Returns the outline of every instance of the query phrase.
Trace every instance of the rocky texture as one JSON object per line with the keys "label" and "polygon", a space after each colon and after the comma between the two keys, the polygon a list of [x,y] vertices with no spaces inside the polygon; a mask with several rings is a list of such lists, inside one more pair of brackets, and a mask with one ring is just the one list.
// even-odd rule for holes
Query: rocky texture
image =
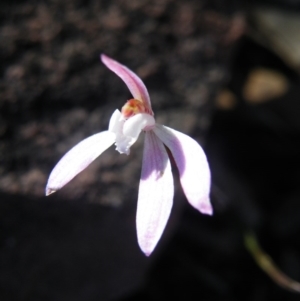
{"label": "rocky texture", "polygon": [[[128,66],[142,77],[149,90],[157,120],[184,132],[192,134],[199,140],[208,127],[215,94],[226,78],[227,72],[226,66],[233,44],[243,32],[243,18],[232,1],[175,1],[170,0],[158,1],[91,1],[87,3],[80,1],[62,1],[50,0],[41,2],[24,2],[20,4],[2,3],[0,34],[1,73],[0,106],[1,121],[0,126],[1,150],[0,189],[6,192],[42,196],[48,175],[54,165],[64,153],[83,138],[107,128],[108,121],[114,109],[121,107],[130,96],[126,86],[99,62],[99,54],[103,52]],[[119,205],[127,199],[135,199],[140,170],[142,141],[132,149],[131,157],[121,156],[111,150],[107,152],[88,169],[66,187],[60,194],[64,199],[83,198],[87,201],[113,205]]]}
{"label": "rocky texture", "polygon": [[[99,1],[50,1],[13,3],[2,0],[0,14],[0,53],[1,57],[0,108],[0,145],[1,159],[0,170],[1,210],[1,255],[0,292],[1,300],[107,300],[121,295],[141,285],[147,267],[152,260],[146,260],[138,248],[136,241],[134,219],[142,152],[142,138],[132,149],[130,156],[120,155],[112,149],[106,152],[87,169],[55,196],[44,199],[44,189],[48,175],[61,156],[81,139],[107,128],[110,116],[115,109],[121,107],[130,96],[125,84],[100,63],[99,54],[104,53],[127,65],[141,76],[149,90],[157,120],[186,133],[201,141],[209,126],[215,95],[227,77],[227,67],[233,46],[244,30],[243,18],[234,1],[176,1],[172,0],[156,1],[139,0]],[[161,244],[162,246],[170,230],[177,223],[182,194],[179,194],[166,235]]]}

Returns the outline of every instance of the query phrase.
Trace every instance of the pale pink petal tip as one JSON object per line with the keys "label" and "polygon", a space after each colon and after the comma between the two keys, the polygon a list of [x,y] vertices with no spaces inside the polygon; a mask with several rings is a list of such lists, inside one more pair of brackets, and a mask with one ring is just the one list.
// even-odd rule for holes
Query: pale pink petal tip
{"label": "pale pink petal tip", "polygon": [[47,196],[62,188],[78,174],[82,171],[100,155],[104,151],[114,143],[116,135],[114,133],[107,131],[106,131],[93,135],[83,140],[76,145],[64,155],[56,165],[50,174],[46,188],[45,192]]}
{"label": "pale pink petal tip", "polygon": [[209,215],[213,215],[213,208],[209,202],[209,200],[207,200],[207,202],[201,204],[198,209],[201,213]]}
{"label": "pale pink petal tip", "polygon": [[45,195],[48,196],[56,192],[58,190],[52,189],[47,186],[45,190]]}

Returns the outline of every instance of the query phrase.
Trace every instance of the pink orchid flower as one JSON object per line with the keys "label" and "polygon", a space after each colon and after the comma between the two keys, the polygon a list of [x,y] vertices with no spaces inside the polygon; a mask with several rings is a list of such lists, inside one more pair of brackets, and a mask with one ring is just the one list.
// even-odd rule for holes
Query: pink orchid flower
{"label": "pink orchid flower", "polygon": [[210,183],[210,171],[206,157],[200,145],[190,137],[178,131],[156,123],[154,117],[148,92],[142,80],[134,73],[123,65],[105,55],[101,55],[101,59],[104,64],[124,81],[134,98],[129,100],[123,107],[121,111],[115,110],[110,120],[108,130],[91,136],[83,140],[66,153],[51,172],[46,188],[46,196],[60,189],[71,180],[114,143],[117,151],[128,155],[131,147],[138,138],[142,130],[145,134],[145,141],[141,177],[139,187],[136,222],[138,242],[141,249],[148,257],[153,251],[161,236],[168,220],[172,208],[174,189],[170,162],[166,148],[171,152],[179,171],[181,184],[187,199],[191,205],[202,213],[212,215],[213,210],[209,199]]}

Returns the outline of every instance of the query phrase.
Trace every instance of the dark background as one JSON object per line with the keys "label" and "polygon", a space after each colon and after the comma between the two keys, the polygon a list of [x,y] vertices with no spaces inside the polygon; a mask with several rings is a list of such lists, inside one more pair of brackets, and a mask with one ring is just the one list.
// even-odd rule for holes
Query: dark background
{"label": "dark background", "polygon": [[[0,294],[0,300],[169,300],[299,300],[299,295],[279,287],[259,268],[244,246],[244,236],[247,230],[253,230],[263,248],[287,275],[300,282],[300,202],[299,77],[297,69],[289,66],[271,50],[255,42],[249,35],[249,3],[229,0],[197,1],[162,0],[70,1],[49,0],[45,1],[1,1],[0,8]],[[148,88],[157,121],[188,134],[205,146],[213,177],[211,196],[215,211],[214,217],[203,216],[188,205],[178,182],[178,175],[174,167],[176,189],[172,214],[162,239],[150,259],[144,256],[136,244],[135,215],[143,142],[142,136],[131,151],[131,156],[120,155],[112,149],[108,150],[86,170],[59,192],[47,198],[43,196],[48,175],[55,164],[64,153],[83,138],[106,129],[112,112],[123,105],[130,96],[123,82],[103,66],[98,59],[101,52],[118,60],[139,74]],[[285,76],[289,89],[283,94],[264,102],[252,103],[244,99],[243,88],[251,71],[257,67],[271,69]],[[298,10],[300,1],[272,1],[279,9]],[[226,106],[218,101],[224,89],[235,97]]]}

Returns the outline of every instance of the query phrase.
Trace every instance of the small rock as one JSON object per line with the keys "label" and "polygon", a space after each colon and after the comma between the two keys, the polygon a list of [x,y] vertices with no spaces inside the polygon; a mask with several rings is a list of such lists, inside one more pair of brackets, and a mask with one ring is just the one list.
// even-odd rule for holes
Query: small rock
{"label": "small rock", "polygon": [[261,103],[279,97],[283,95],[288,91],[289,87],[289,83],[287,78],[282,74],[274,70],[267,69],[263,68],[258,68],[250,72],[243,89],[243,95],[246,101],[253,103]]}

